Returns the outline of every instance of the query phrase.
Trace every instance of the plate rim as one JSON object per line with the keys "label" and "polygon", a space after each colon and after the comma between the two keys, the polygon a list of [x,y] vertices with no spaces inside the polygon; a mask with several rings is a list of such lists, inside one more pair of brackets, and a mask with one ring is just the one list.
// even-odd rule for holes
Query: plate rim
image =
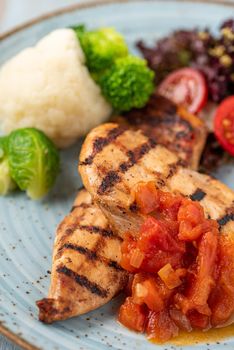
{"label": "plate rim", "polygon": [[[113,4],[117,4],[135,2],[141,2],[144,0],[93,0],[88,3],[83,0],[81,0],[82,2],[74,5],[66,6],[60,9],[48,12],[16,26],[9,30],[0,34],[0,42],[14,35],[22,30],[29,28],[34,25],[43,21],[63,14],[72,12],[76,10],[82,9],[91,8]],[[0,334],[8,339],[16,345],[20,347],[25,350],[39,350],[41,349],[32,344],[28,341],[12,331],[8,328],[4,326],[0,319]],[[195,3],[216,5],[227,6],[234,8],[234,2],[231,3],[227,0],[170,0],[172,1],[182,3],[190,3],[195,4]],[[148,0],[151,1],[158,2],[163,0]]]}
{"label": "plate rim", "polygon": [[6,327],[0,322],[0,334],[5,337],[16,345],[21,347],[22,349],[29,350],[39,350],[41,349],[33,345],[29,342]]}
{"label": "plate rim", "polygon": [[[140,2],[143,0],[93,0],[87,3],[85,1],[87,0],[80,0],[83,2],[76,4],[72,5],[63,7],[57,10],[54,10],[41,15],[37,16],[30,20],[26,21],[21,24],[17,25],[6,31],[0,34],[0,41],[2,41],[22,30],[26,29],[34,25],[43,21],[63,14],[72,12],[78,9],[82,9],[91,8],[113,4],[135,2]],[[232,3],[227,0],[170,0],[173,1],[183,3],[190,3],[194,4],[197,3],[203,4],[220,5],[230,7],[234,7],[234,3]],[[144,0],[147,1],[151,1],[158,2],[162,0]],[[171,1],[167,0],[165,1]]]}

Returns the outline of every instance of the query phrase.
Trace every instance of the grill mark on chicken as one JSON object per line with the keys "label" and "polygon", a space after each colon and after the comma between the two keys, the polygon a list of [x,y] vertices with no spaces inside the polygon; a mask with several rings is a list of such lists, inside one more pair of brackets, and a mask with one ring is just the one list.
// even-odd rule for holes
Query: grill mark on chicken
{"label": "grill mark on chicken", "polygon": [[124,269],[115,261],[111,260],[108,262],[108,266],[115,269],[115,270],[120,271],[124,271]]}
{"label": "grill mark on chicken", "polygon": [[197,188],[195,192],[189,196],[192,201],[201,201],[206,195],[206,191],[205,193],[202,189],[198,188]]}
{"label": "grill mark on chicken", "polygon": [[73,234],[76,229],[77,226],[74,224],[75,225],[71,225],[71,227],[67,228],[65,231],[64,237],[68,236]]}
{"label": "grill mark on chicken", "polygon": [[165,115],[175,115],[177,111],[177,105],[172,102],[164,97],[157,94],[153,94],[148,102],[144,108],[140,109],[132,109],[131,111],[124,113],[124,118],[126,118],[129,123],[133,125],[141,125],[143,121],[145,124],[146,122],[150,123],[152,122],[157,123],[158,119],[156,119],[161,117],[162,121]]}
{"label": "grill mark on chicken", "polygon": [[128,160],[120,164],[117,170],[116,171],[110,170],[107,174],[103,179],[100,186],[99,187],[97,192],[100,196],[106,193],[117,183],[121,181],[121,176],[117,173],[121,173],[123,174],[129,170],[132,167],[143,157],[152,149],[156,147],[157,144],[155,140],[149,138],[148,141],[137,147],[133,150],[129,150],[126,155],[128,158]]}
{"label": "grill mark on chicken", "polygon": [[[173,115],[165,115],[167,116],[162,116],[160,121],[160,118],[151,118],[151,123],[149,123],[150,125],[155,127],[160,124],[170,125],[170,124],[174,125],[175,121],[175,116]],[[183,133],[183,138],[190,139],[191,137],[188,132],[193,132],[194,130],[194,129],[190,123],[186,120],[182,119],[180,120],[180,124],[184,126],[185,130],[177,132],[176,135],[176,139],[181,139]],[[179,120],[179,116],[177,116],[177,120]]]}
{"label": "grill mark on chicken", "polygon": [[115,140],[114,140],[112,144],[124,153],[127,153],[129,149],[127,146],[122,143],[121,144],[121,140],[117,139]]}
{"label": "grill mark on chicken", "polygon": [[[144,135],[151,137],[158,135],[160,139],[159,142],[171,147],[174,149],[178,148],[178,151],[183,150],[185,146],[184,141],[191,143],[195,136],[196,129],[190,121],[181,117],[178,113],[177,106],[170,101],[161,96],[153,95],[150,100],[147,104],[143,109],[135,110],[135,109],[123,115],[127,121],[131,127],[141,129]],[[174,128],[173,140],[165,138],[161,138],[166,129],[171,129],[169,128]],[[161,130],[162,134],[161,135],[157,133],[157,130]],[[183,141],[183,145],[181,144],[181,140]],[[186,151],[189,151],[189,147]],[[167,141],[166,143],[163,141]],[[177,131],[176,126],[178,129]]]}
{"label": "grill mark on chicken", "polygon": [[133,202],[129,207],[130,211],[134,213],[136,213],[138,210],[139,209],[136,202]]}
{"label": "grill mark on chicken", "polygon": [[[188,137],[188,130],[190,134],[194,129],[190,122],[184,119],[181,119],[177,114],[177,107],[175,104],[163,97],[155,94],[153,94],[150,99],[146,106],[142,109],[137,110],[135,109],[129,112],[124,114],[124,118],[128,121],[130,125],[141,126],[143,123],[149,126],[153,127],[157,127],[160,125],[168,125],[173,124],[173,125],[177,122],[184,126],[184,130],[178,132],[177,135],[178,138],[182,138],[181,137],[180,133],[183,132],[183,137]],[[161,106],[157,108],[155,106]]]}
{"label": "grill mark on chicken", "polygon": [[83,162],[80,162],[80,165],[91,165],[93,161],[97,154],[101,152],[102,150],[116,139],[127,130],[126,127],[122,126],[118,126],[115,128],[110,130],[107,135],[106,137],[99,137],[95,139],[93,143],[93,147],[92,154],[86,158]]}
{"label": "grill mark on chicken", "polygon": [[156,181],[156,186],[159,188],[165,187],[166,185],[166,183],[164,179],[159,177]]}
{"label": "grill mark on chicken", "polygon": [[178,140],[188,138],[187,132],[183,130],[184,131],[180,131],[176,133],[176,139]]}
{"label": "grill mark on chicken", "polygon": [[[100,236],[97,241],[93,248],[93,253],[94,251],[97,256],[99,254],[96,252],[102,251],[102,249],[104,246],[106,242],[106,241],[103,236]],[[105,259],[105,257],[102,258]]]}
{"label": "grill mark on chicken", "polygon": [[59,252],[60,252],[65,249],[69,249],[74,250],[78,252],[83,255],[85,255],[88,259],[93,260],[97,260],[98,257],[97,256],[96,252],[93,251],[82,246],[69,243],[65,243],[59,250]]}
{"label": "grill mark on chicken", "polygon": [[104,237],[107,238],[111,238],[121,240],[121,239],[119,236],[115,235],[113,231],[108,229],[104,229],[98,226],[90,225],[81,225],[77,222],[78,223],[74,223],[69,227],[65,230],[65,235],[63,236],[68,236],[73,234],[75,230],[79,229],[80,230],[88,231],[90,233],[99,234]]}
{"label": "grill mark on chicken", "polygon": [[184,166],[184,167],[186,166],[186,162],[181,159],[180,159],[174,163],[170,164],[169,167],[169,171],[167,177],[166,175],[166,179],[168,179],[172,177],[176,174],[177,171],[180,166]]}
{"label": "grill mark on chicken", "polygon": [[115,120],[123,123],[135,131],[140,129],[145,136],[155,138],[159,144],[163,145],[180,156],[186,162],[187,166],[197,169],[199,161],[206,137],[206,131],[203,123],[180,107],[179,108],[173,103],[167,99],[156,94],[153,94],[145,107],[140,109],[134,109]]}
{"label": "grill mark on chicken", "polygon": [[81,208],[86,209],[90,207],[90,204],[86,203],[80,203],[82,204],[72,206],[71,210],[69,211],[72,212],[76,209],[79,208]]}
{"label": "grill mark on chicken", "polygon": [[224,226],[230,221],[234,221],[234,213],[228,213],[224,215],[224,216],[217,220],[217,221],[220,226]]}
{"label": "grill mark on chicken", "polygon": [[112,230],[104,229],[98,226],[88,225],[77,225],[77,227],[78,229],[88,231],[90,233],[95,233],[99,234],[104,237],[114,238],[120,240],[122,239],[118,236],[114,234]]}
{"label": "grill mark on chicken", "polygon": [[112,187],[118,182],[122,179],[121,178],[117,173],[117,171],[109,171],[107,175],[106,175],[102,181],[102,182],[98,190],[98,194],[103,194]]}
{"label": "grill mark on chicken", "polygon": [[95,294],[101,297],[102,298],[106,298],[108,295],[108,291],[103,288],[96,283],[95,282],[91,282],[87,277],[79,274],[70,269],[63,265],[57,268],[57,272],[61,274],[63,274],[75,281],[75,282],[81,286],[86,288],[88,290],[93,294]]}
{"label": "grill mark on chicken", "polygon": [[[85,231],[86,231],[92,234],[98,234],[106,239],[110,238],[111,239],[120,240],[118,241],[122,242],[122,240],[118,235],[114,234],[112,230],[106,229],[104,229],[98,226],[88,225],[81,225],[79,224],[80,218],[79,216],[77,223],[72,223],[69,227],[68,226],[64,232],[64,235],[62,236],[60,240],[60,244],[65,240],[66,240],[68,236],[72,236],[75,232],[76,230]],[[62,229],[61,225],[60,227],[60,231]]]}
{"label": "grill mark on chicken", "polygon": [[[122,267],[115,261],[110,259],[108,259],[97,254],[97,250],[98,251],[100,247],[99,246],[94,248],[94,250],[91,250],[85,247],[79,245],[68,243],[66,244],[65,244],[59,249],[59,253],[63,251],[65,249],[70,249],[76,251],[81,254],[85,256],[90,260],[98,261],[116,270],[123,271]],[[102,246],[104,242],[100,242],[101,247]]]}

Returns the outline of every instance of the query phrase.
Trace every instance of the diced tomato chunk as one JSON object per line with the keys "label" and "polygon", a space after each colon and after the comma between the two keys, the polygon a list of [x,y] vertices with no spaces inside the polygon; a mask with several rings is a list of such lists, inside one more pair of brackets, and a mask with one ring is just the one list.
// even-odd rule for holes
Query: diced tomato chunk
{"label": "diced tomato chunk", "polygon": [[146,254],[146,258],[144,259],[142,264],[141,266],[141,270],[146,272],[153,273],[153,274],[158,272],[164,265],[168,263],[174,268],[179,268],[181,264],[181,258],[183,254],[179,252],[174,253],[162,251],[163,250],[159,250],[157,251],[153,251]]}
{"label": "diced tomato chunk", "polygon": [[134,303],[131,297],[128,297],[120,308],[119,314],[118,317],[119,322],[121,323],[128,328],[137,332],[144,332],[147,318],[147,311],[145,307]]}
{"label": "diced tomato chunk", "polygon": [[139,282],[134,285],[133,296],[133,300],[137,303],[142,304],[146,304],[149,309],[157,312],[162,310],[164,307],[164,302],[162,296],[160,295],[160,291],[154,279],[152,278],[148,278],[143,281]]}
{"label": "diced tomato chunk", "polygon": [[121,266],[130,272],[136,272],[140,270],[147,272],[157,273],[158,270],[168,263],[172,266],[176,268],[180,266],[181,258],[185,251],[185,244],[170,234],[169,224],[164,225],[164,223],[152,217],[148,217],[145,222],[141,227],[139,237],[137,241],[129,234],[126,235],[121,249],[122,253]]}
{"label": "diced tomato chunk", "polygon": [[164,342],[178,335],[179,330],[175,323],[172,320],[169,315],[168,311],[164,310],[157,313],[152,311],[149,315],[147,327],[147,334],[150,339],[153,339],[158,341],[159,342]]}
{"label": "diced tomato chunk", "polygon": [[171,252],[184,252],[184,245],[180,242],[170,235],[170,233],[167,228],[163,223],[158,220],[154,219],[153,217],[149,217],[141,227],[140,232],[140,236],[138,242],[138,246],[142,251],[146,251],[157,248],[157,250],[162,249],[160,250]]}
{"label": "diced tomato chunk", "polygon": [[124,292],[126,296],[131,296],[132,294],[132,290],[134,278],[137,275],[130,274],[128,280],[128,281],[124,289]]}
{"label": "diced tomato chunk", "polygon": [[189,222],[193,226],[197,225],[204,221],[205,217],[204,216],[204,211],[200,204],[196,202],[193,202],[189,200],[184,200],[183,204],[180,207],[178,213],[178,221],[185,221]]}
{"label": "diced tomato chunk", "polygon": [[145,254],[145,258],[142,263],[141,267],[143,271],[155,273],[167,263],[170,263],[174,267],[180,266],[181,259],[183,254],[185,250],[185,246],[183,242],[181,242],[170,234],[168,227],[161,222],[152,217],[149,217],[142,226],[140,230],[140,235],[138,240],[137,245]]}
{"label": "diced tomato chunk", "polygon": [[[234,311],[234,291],[230,292],[225,291],[226,287],[225,285],[223,286],[219,284],[218,285],[212,295],[210,303],[212,312],[211,317],[211,322],[212,326],[216,327],[216,326],[224,324],[233,315]],[[225,278],[223,275],[222,278],[224,277]]]}
{"label": "diced tomato chunk", "polygon": [[169,313],[171,318],[174,322],[179,328],[179,329],[184,330],[189,332],[192,331],[192,327],[190,322],[187,316],[182,313],[181,310],[176,309],[174,308],[175,309],[170,309]]}
{"label": "diced tomato chunk", "polygon": [[148,336],[160,342],[166,341],[178,334],[179,329],[190,331],[194,328],[205,330],[212,326],[223,325],[234,313],[234,240],[227,238],[232,236],[220,235],[217,221],[206,219],[202,206],[197,202],[156,189],[155,184],[151,182],[147,184],[142,183],[137,186],[134,199],[141,211],[142,215],[145,219],[138,232],[130,232],[126,234],[122,246],[122,253],[121,266],[135,275],[128,287],[128,297],[120,309],[119,316],[119,321],[127,327],[141,333],[146,329]]}
{"label": "diced tomato chunk", "polygon": [[213,326],[216,326],[222,324],[227,321],[231,317],[234,312],[234,241],[229,239],[224,235],[220,239],[220,244],[219,257],[220,267],[216,287],[213,291],[209,302],[212,312],[211,322]]}
{"label": "diced tomato chunk", "polygon": [[135,191],[135,200],[138,206],[143,214],[148,214],[154,211],[158,208],[159,204],[159,194],[157,190],[156,189],[155,184],[154,182],[150,182],[146,184],[144,183],[139,183]]}
{"label": "diced tomato chunk", "polygon": [[147,297],[145,298],[145,302],[149,309],[156,312],[163,310],[164,306],[164,301],[159,289],[157,285],[154,281],[153,279],[147,279],[143,284],[144,286],[148,291]]}
{"label": "diced tomato chunk", "polygon": [[181,221],[180,224],[178,237],[180,240],[187,241],[194,241],[198,239],[201,235],[208,231],[210,231],[214,228],[218,228],[217,222],[209,219],[210,220],[205,220],[201,221],[201,223],[194,226],[191,222],[185,221]]}
{"label": "diced tomato chunk", "polygon": [[208,303],[208,299],[211,291],[215,284],[214,276],[215,270],[215,263],[217,255],[218,239],[218,230],[214,228],[212,232],[208,232],[203,235],[199,244],[197,261],[197,265],[193,273],[194,277],[189,286],[187,291],[186,296],[181,298],[180,306],[184,314],[191,310],[196,310],[200,313],[205,315],[210,316],[211,312]]}
{"label": "diced tomato chunk", "polygon": [[[191,234],[193,230],[193,226],[190,222],[183,220],[182,220],[179,225],[179,230],[178,237],[180,240],[193,241],[194,239],[192,234],[191,236]],[[200,231],[199,232],[200,234]]]}
{"label": "diced tomato chunk", "polygon": [[181,205],[182,201],[182,197],[178,196],[174,196],[169,193],[161,191],[160,192],[160,209],[163,214],[164,217],[168,217],[166,218],[172,220],[176,221],[177,219],[178,211]]}
{"label": "diced tomato chunk", "polygon": [[124,240],[121,247],[122,256],[121,259],[121,264],[122,268],[130,272],[136,272],[136,268],[133,267],[130,262],[132,254],[137,245],[137,243],[129,233],[126,233],[125,236]]}
{"label": "diced tomato chunk", "polygon": [[160,310],[166,305],[172,294],[172,291],[168,289],[164,283],[157,277],[155,277],[151,274],[141,272],[136,274],[133,279],[132,286],[132,294],[134,301],[139,304],[147,304],[148,308],[155,311]]}
{"label": "diced tomato chunk", "polygon": [[209,317],[206,315],[201,314],[195,310],[192,310],[194,311],[188,313],[188,318],[192,327],[192,328],[197,329],[206,329],[208,327],[209,323]]}

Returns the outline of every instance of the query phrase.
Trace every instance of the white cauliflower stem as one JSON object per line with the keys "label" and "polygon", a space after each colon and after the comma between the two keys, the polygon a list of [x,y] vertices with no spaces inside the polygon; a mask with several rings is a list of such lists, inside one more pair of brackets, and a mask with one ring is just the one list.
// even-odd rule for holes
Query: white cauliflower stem
{"label": "white cauliflower stem", "polygon": [[111,112],[111,107],[106,101],[101,94],[101,90],[91,77],[88,70],[85,65],[85,58],[76,35],[72,29],[61,29],[53,32],[44,38],[34,47],[26,49],[7,62],[0,70],[0,122],[2,131],[8,133],[13,130],[24,127],[34,127],[40,129],[60,147],[66,147],[74,143],[77,138],[85,134],[93,127],[106,120],[109,116]]}

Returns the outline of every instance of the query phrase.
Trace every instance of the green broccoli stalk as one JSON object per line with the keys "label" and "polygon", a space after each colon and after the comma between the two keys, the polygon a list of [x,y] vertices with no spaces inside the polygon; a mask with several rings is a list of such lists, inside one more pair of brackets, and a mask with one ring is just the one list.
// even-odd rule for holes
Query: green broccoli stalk
{"label": "green broccoli stalk", "polygon": [[10,166],[10,173],[12,177],[21,190],[26,191],[29,197],[33,199],[39,199],[45,195],[53,185],[58,174],[59,170],[59,155],[57,150],[54,145],[45,134],[38,130],[33,128],[23,128],[12,132],[9,136],[7,141],[9,168]]}
{"label": "green broccoli stalk", "polygon": [[101,28],[97,30],[90,31],[86,31],[84,26],[80,25],[82,26],[73,27],[79,39],[82,48],[85,54],[86,58],[86,62],[87,66],[91,73],[98,72],[105,70],[112,65],[117,58],[123,57],[128,55],[128,48],[124,39],[122,35],[117,32],[114,28]]}
{"label": "green broccoli stalk", "polygon": [[0,137],[0,195],[5,195],[7,194],[16,188],[16,184],[15,183],[12,179],[10,173],[10,169],[7,154],[7,142],[8,138],[6,137]]}
{"label": "green broccoli stalk", "polygon": [[147,102],[154,89],[154,72],[147,67],[146,61],[140,58],[132,56],[117,59],[113,66],[101,75],[100,76],[98,82],[101,86],[102,92],[105,97],[111,104],[115,110],[119,112],[128,111],[134,108],[142,108]]}

